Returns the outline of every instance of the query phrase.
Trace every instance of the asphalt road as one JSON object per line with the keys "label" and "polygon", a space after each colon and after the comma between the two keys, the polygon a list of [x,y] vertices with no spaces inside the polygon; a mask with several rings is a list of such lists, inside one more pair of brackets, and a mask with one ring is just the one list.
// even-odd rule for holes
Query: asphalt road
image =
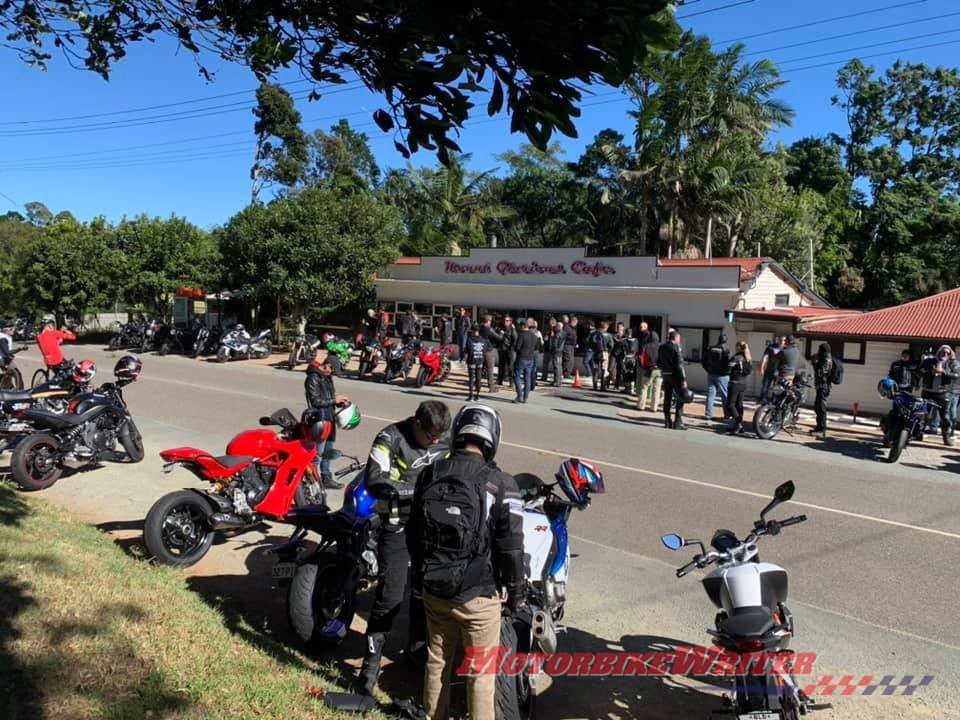
{"label": "asphalt road", "polygon": [[[666,431],[652,413],[641,417],[587,391],[548,390],[523,407],[511,404],[512,392],[503,391],[488,401],[502,412],[505,440],[498,459],[503,469],[551,477],[562,457],[575,455],[599,462],[608,492],[571,520],[574,562],[568,590],[567,633],[559,639],[564,650],[637,650],[707,642],[715,611],[692,574],[679,581],[672,572],[693,554],[665,551],[657,538],[666,531],[707,539],[718,526],[745,533],[780,481],[793,479],[798,491],[781,515],[805,513],[810,521],[762,542],[762,557],[785,567],[791,575],[790,606],[797,623],[796,650],[819,653],[813,682],[822,675],[934,676],[933,682],[910,696],[832,697],[835,707],[817,714],[823,718],[960,717],[960,614],[956,610],[958,583],[954,560],[960,548],[960,477],[956,458],[942,470],[919,469],[866,460],[850,439],[810,447],[693,431]],[[140,381],[125,392],[146,441],[147,459],[138,466],[114,465],[64,478],[43,496],[114,533],[122,544],[136,543],[140,522],[154,500],[169,490],[198,483],[189,473],[162,474],[158,450],[192,444],[217,453],[238,430],[254,426],[258,417],[285,405],[297,412],[303,405],[303,374],[241,364],[222,365],[149,355]],[[702,682],[670,678],[564,678],[547,685],[539,699],[542,718],[705,718],[718,704],[715,692],[702,689]],[[278,525],[269,534],[249,533],[221,544],[190,574],[189,585],[210,600],[232,608],[226,620],[286,638],[280,594],[270,591],[267,545],[284,534]],[[378,427],[410,414],[423,397],[448,397],[454,407],[463,402],[448,391],[420,390],[343,379],[336,388],[359,404],[365,420],[357,430],[340,433],[339,449],[364,456]],[[103,379],[119,355],[79,346],[70,354],[96,359]],[[36,366],[36,350],[17,356],[26,377]],[[355,636],[343,649],[349,660],[360,656],[363,646]],[[410,678],[385,674],[384,685],[399,687]]]}

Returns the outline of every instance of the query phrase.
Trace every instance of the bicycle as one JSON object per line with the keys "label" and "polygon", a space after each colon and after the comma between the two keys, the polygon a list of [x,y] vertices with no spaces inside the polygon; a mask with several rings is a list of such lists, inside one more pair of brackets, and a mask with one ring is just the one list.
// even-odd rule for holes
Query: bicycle
{"label": "bicycle", "polygon": [[[0,391],[20,391],[24,389],[24,383],[22,373],[15,365],[12,356],[8,363],[2,367],[2,374],[0,374]],[[27,347],[22,347],[13,351],[14,354],[23,351]]]}

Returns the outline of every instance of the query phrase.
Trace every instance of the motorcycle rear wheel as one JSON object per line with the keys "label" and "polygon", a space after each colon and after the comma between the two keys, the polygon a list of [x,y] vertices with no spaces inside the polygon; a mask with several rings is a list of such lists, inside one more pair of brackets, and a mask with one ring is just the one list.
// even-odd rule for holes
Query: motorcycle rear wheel
{"label": "motorcycle rear wheel", "polygon": [[11,471],[13,479],[23,490],[36,491],[46,489],[55,484],[62,474],[63,468],[59,457],[60,441],[50,433],[42,432],[25,437],[15,448],[11,460]]}
{"label": "motorcycle rear wheel", "polygon": [[[533,716],[536,696],[532,691],[526,669],[514,675],[506,673],[497,673],[495,689],[495,720],[530,720]],[[508,648],[508,652],[521,652],[530,650],[519,646],[518,634],[514,618],[504,616],[501,621],[500,646]],[[521,624],[522,629],[530,630]]]}
{"label": "motorcycle rear wheel", "polygon": [[48,382],[49,380],[49,371],[42,368],[37,370],[36,370],[31,379],[31,389]]}
{"label": "motorcycle rear wheel", "polygon": [[899,459],[909,440],[909,429],[905,428],[901,428],[893,441],[891,446],[888,458],[888,462],[892,464],[898,462]]}
{"label": "motorcycle rear wheel", "polygon": [[195,492],[183,490],[174,492],[160,498],[150,509],[144,522],[143,537],[148,553],[158,563],[180,567],[192,566],[204,557],[212,545],[215,533],[209,527],[207,519],[211,512],[209,504]]}
{"label": "motorcycle rear wheel", "polygon": [[775,418],[776,412],[774,407],[768,404],[764,404],[756,409],[753,420],[755,432],[761,438],[767,440],[774,438],[782,428],[782,422]]}
{"label": "motorcycle rear wheel", "polygon": [[12,390],[19,391],[24,389],[24,382],[20,370],[16,368],[13,368],[6,373],[5,373],[0,383],[0,390]]}
{"label": "motorcycle rear wheel", "polygon": [[356,586],[347,589],[343,596],[336,596],[331,592],[339,583],[337,573],[342,571],[335,556],[323,554],[318,556],[315,561],[302,564],[297,569],[289,588],[287,602],[288,618],[295,633],[311,651],[322,652],[331,650],[340,645],[344,638],[336,634],[326,634],[322,631],[329,621],[336,620],[349,630],[355,612]]}

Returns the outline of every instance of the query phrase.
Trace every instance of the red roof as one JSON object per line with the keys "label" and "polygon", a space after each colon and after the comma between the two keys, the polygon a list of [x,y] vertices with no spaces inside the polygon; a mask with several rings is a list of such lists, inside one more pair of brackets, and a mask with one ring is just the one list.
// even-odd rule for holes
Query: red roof
{"label": "red roof", "polygon": [[805,333],[809,335],[833,335],[858,336],[878,339],[905,340],[960,340],[960,288],[897,306],[828,322],[818,323],[807,327]]}
{"label": "red roof", "polygon": [[394,264],[401,265],[418,265],[422,264],[422,259],[418,256],[401,256],[396,260]]}
{"label": "red roof", "polygon": [[820,319],[820,321],[852,315],[859,315],[862,311],[816,306],[793,306],[789,307],[778,307],[771,309],[741,309],[733,311],[737,316],[746,317],[778,319]]}
{"label": "red roof", "polygon": [[662,266],[709,267],[728,267],[735,266],[740,268],[740,284],[742,285],[751,280],[756,276],[762,264],[772,262],[770,258],[752,257],[721,257],[706,259],[660,259],[658,263]]}

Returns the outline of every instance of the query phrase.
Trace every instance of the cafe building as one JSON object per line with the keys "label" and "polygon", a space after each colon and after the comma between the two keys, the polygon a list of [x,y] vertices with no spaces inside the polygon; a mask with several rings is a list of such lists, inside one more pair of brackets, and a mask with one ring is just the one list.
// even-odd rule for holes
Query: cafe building
{"label": "cafe building", "polygon": [[[828,303],[775,262],[767,258],[661,259],[654,257],[587,257],[584,248],[519,249],[481,248],[463,256],[403,257],[376,275],[375,282],[378,303],[396,317],[409,310],[418,313],[427,339],[436,340],[432,326],[437,318],[454,314],[464,306],[475,319],[489,313],[498,320],[505,315],[535,318],[542,329],[550,316],[577,315],[583,332],[588,321],[622,322],[635,331],[643,320],[663,338],[667,329],[673,327],[682,334],[684,352],[689,364],[689,377],[695,388],[706,381],[699,364],[702,352],[724,333],[731,344],[737,340],[733,311],[750,308],[830,307]],[[770,336],[756,333],[747,339],[758,358]]]}

